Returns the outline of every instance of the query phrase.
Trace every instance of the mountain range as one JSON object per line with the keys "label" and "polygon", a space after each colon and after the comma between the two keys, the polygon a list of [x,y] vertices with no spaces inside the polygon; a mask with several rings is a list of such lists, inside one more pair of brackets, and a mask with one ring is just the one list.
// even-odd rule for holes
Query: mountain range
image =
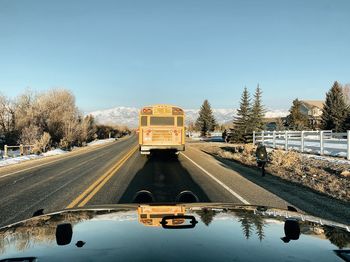
{"label": "mountain range", "polygon": [[[88,113],[94,116],[97,123],[100,124],[123,125],[127,126],[131,128],[137,127],[138,123],[138,115],[140,109],[135,107],[114,107],[114,108],[102,110],[95,111]],[[213,108],[213,113],[217,123],[222,124],[231,123],[236,114],[237,110],[235,109],[217,109]],[[199,109],[184,109],[186,117],[186,124],[189,124],[191,122],[195,122],[198,116]],[[265,115],[265,117],[269,118],[286,116],[289,112],[285,110],[268,110]]]}

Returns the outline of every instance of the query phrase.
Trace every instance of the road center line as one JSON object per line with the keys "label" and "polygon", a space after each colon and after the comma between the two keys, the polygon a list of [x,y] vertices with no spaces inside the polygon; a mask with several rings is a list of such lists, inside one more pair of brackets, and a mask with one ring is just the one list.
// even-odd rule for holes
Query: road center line
{"label": "road center line", "polygon": [[193,164],[197,167],[207,175],[215,181],[229,192],[238,199],[245,204],[249,205],[250,203],[245,199],[222,182],[211,174],[198,164],[195,162],[190,158],[183,153],[181,152],[180,154],[190,161]]}
{"label": "road center line", "polygon": [[76,206],[79,203],[78,207],[81,207],[85,205],[102,187],[120,168],[136,151],[138,149],[138,145],[134,147],[127,153],[126,155],[113,166],[103,175],[101,176],[93,183],[81,194],[69,204],[66,208],[72,208]]}

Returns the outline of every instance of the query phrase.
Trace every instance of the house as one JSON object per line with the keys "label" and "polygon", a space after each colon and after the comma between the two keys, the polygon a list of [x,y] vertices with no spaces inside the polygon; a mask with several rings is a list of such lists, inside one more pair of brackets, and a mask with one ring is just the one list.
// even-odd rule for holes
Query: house
{"label": "house", "polygon": [[301,100],[301,103],[300,112],[307,116],[309,120],[310,127],[313,129],[317,129],[320,127],[321,123],[322,109],[323,111],[324,102],[320,100]]}

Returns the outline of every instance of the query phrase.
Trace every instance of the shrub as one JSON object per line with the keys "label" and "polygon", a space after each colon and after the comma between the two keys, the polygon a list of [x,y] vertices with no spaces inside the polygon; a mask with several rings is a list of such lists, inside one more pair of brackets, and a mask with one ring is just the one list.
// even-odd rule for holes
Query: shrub
{"label": "shrub", "polygon": [[38,142],[38,141],[42,135],[42,132],[39,127],[34,125],[29,125],[31,126],[25,127],[23,128],[20,136],[19,143],[26,145],[33,145]]}
{"label": "shrub", "polygon": [[51,137],[49,133],[45,132],[44,132],[40,139],[36,141],[32,150],[35,154],[39,154],[43,152],[46,152],[49,148],[51,140]]}

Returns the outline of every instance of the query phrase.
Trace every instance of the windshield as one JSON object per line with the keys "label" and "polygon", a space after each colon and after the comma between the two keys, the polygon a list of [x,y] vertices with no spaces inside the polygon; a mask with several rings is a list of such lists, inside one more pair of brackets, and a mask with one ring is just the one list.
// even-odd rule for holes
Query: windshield
{"label": "windshield", "polygon": [[[33,216],[60,210],[122,204],[152,204],[173,205],[177,203],[223,203],[237,205],[265,206],[292,210],[345,225],[350,225],[350,33],[349,21],[350,1],[343,0],[279,1],[275,0],[225,1],[204,0],[200,1],[40,1],[0,0],[0,228]],[[167,212],[144,215],[145,223],[158,225]],[[183,220],[174,218],[172,224],[181,224]]]}

